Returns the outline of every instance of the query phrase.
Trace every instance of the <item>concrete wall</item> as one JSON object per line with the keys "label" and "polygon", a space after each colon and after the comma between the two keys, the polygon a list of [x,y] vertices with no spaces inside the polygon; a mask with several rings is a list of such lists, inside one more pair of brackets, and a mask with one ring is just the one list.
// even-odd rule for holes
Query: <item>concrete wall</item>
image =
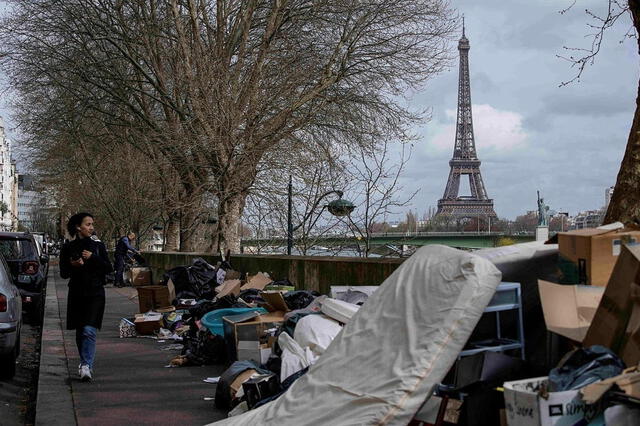
{"label": "concrete wall", "polygon": [[[391,258],[372,258],[368,259],[340,257],[294,256],[266,255],[256,255],[238,254],[231,257],[231,265],[238,271],[253,274],[259,272],[267,272],[275,280],[287,278],[299,289],[315,290],[328,295],[330,286],[337,285],[380,285],[405,259]],[[154,281],[160,281],[165,272],[177,266],[190,265],[193,258],[200,257],[214,265],[220,260],[219,256],[202,253],[160,252],[144,252],[143,255],[153,272]]]}

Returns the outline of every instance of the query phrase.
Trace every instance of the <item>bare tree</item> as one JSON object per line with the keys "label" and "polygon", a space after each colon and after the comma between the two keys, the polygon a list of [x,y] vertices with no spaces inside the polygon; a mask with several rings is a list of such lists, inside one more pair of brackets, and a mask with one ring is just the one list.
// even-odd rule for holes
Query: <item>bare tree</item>
{"label": "bare tree", "polygon": [[[127,145],[114,145],[106,134],[101,139],[101,145],[88,142],[82,137],[77,137],[58,130],[47,146],[42,146],[37,150],[29,150],[33,164],[40,170],[48,170],[39,175],[40,188],[49,194],[48,198],[55,201],[55,216],[61,215],[66,216],[80,210],[90,210],[97,218],[102,235],[107,241],[122,234],[126,230],[132,230],[138,234],[141,240],[145,239],[152,226],[157,223],[163,209],[162,200],[158,183],[160,174],[156,172],[156,166],[149,163],[145,157]],[[55,122],[51,122],[51,128],[56,129]]]}
{"label": "bare tree", "polygon": [[[609,223],[617,221],[640,224],[640,82],[639,80],[636,106],[624,156],[618,173],[613,195],[604,219],[604,223]],[[586,66],[593,63],[601,47],[605,31],[610,28],[620,19],[630,15],[633,25],[624,37],[635,37],[638,44],[638,50],[640,54],[640,40],[638,36],[640,29],[640,0],[609,0],[607,4],[607,12],[602,16],[587,9],[586,13],[592,20],[588,25],[592,31],[591,38],[591,45],[588,49],[574,48],[566,48],[571,54],[561,57],[571,62],[573,66],[577,67],[577,72],[574,78],[561,84],[567,84],[576,80],[581,76]],[[564,13],[576,4],[575,0],[569,7],[560,13]]]}
{"label": "bare tree", "polygon": [[[339,159],[333,158],[339,154],[335,152],[315,150],[315,145],[311,144],[297,151],[297,156],[293,159],[288,155],[270,155],[260,172],[247,200],[248,211],[245,211],[244,221],[258,232],[267,229],[282,238],[287,236],[288,228],[287,218],[288,208],[287,191],[289,175],[292,179],[292,224],[294,228],[294,244],[299,252],[304,254],[332,229],[341,224],[324,210],[328,202],[337,196],[336,191],[346,187],[346,177],[343,169],[344,165]],[[262,245],[273,246],[272,242],[266,241]]]}
{"label": "bare tree", "polygon": [[326,207],[331,200],[338,197],[335,191],[341,191],[346,185],[344,178],[340,179],[335,175],[340,173],[324,164],[320,163],[301,180],[301,185],[295,185],[293,214],[298,228],[294,241],[299,252],[304,255],[308,254],[309,249],[318,245],[322,238],[337,229],[341,228],[340,222],[327,211]]}
{"label": "bare tree", "polygon": [[329,0],[166,0],[162,1],[38,0],[27,2],[14,0],[10,18],[4,22],[2,41],[8,50],[4,61],[13,85],[23,99],[23,112],[44,99],[56,103],[62,96],[70,101],[57,104],[73,113],[85,115],[86,110],[108,128],[122,128],[125,134],[122,140],[151,156],[150,150],[158,152],[173,169],[179,181],[178,205],[170,214],[170,223],[180,222],[181,249],[191,249],[193,236],[207,209],[203,202],[208,192],[215,197],[218,217],[215,245],[239,250],[238,223],[258,171],[258,165],[269,152],[308,139],[319,145],[365,146],[382,138],[398,137],[420,115],[405,108],[396,99],[408,88],[416,88],[450,64],[449,44],[458,22],[446,0],[371,0],[352,2]]}
{"label": "bare tree", "polygon": [[356,238],[358,250],[361,256],[368,257],[371,252],[371,240],[375,222],[385,221],[389,215],[397,213],[396,209],[407,206],[417,193],[417,191],[405,197],[402,196],[403,188],[399,180],[410,157],[411,147],[407,144],[402,142],[398,158],[394,158],[390,144],[383,140],[380,149],[374,150],[363,148],[357,154],[353,156],[347,169],[350,173],[351,186],[348,192],[356,194],[357,206],[349,220],[351,231]]}

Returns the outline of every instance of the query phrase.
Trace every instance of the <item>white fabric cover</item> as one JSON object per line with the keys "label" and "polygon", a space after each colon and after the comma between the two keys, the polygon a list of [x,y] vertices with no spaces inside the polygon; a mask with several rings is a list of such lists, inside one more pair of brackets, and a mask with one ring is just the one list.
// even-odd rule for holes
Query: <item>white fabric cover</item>
{"label": "white fabric cover", "polygon": [[318,358],[318,355],[314,354],[309,347],[304,348],[285,332],[282,332],[278,338],[278,344],[282,350],[281,359],[281,373],[280,378],[281,382],[291,375],[315,363]]}
{"label": "white fabric cover", "polygon": [[277,400],[238,416],[220,421],[218,425],[366,425],[373,424],[406,425],[432,392],[434,386],[442,380],[470,335],[501,280],[501,274],[489,261],[469,253],[438,245],[424,246],[397,269],[368,300],[346,325],[318,361]]}
{"label": "white fabric cover", "polygon": [[361,306],[350,303],[336,299],[331,298],[327,298],[322,304],[321,308],[321,312],[330,317],[334,319],[343,323],[347,323],[360,308]]}
{"label": "white fabric cover", "polygon": [[323,315],[317,315],[313,314],[302,318],[297,322],[294,334],[294,339],[303,348],[308,347],[317,355],[323,354],[330,344],[342,329],[342,326],[336,321]]}
{"label": "white fabric cover", "polygon": [[282,350],[282,360],[280,377],[281,382],[291,375],[315,363],[320,355],[324,352],[331,342],[338,334],[342,329],[339,323],[322,315],[317,315],[313,314],[302,318],[297,322],[293,339],[286,333],[281,333],[278,339],[278,343]]}

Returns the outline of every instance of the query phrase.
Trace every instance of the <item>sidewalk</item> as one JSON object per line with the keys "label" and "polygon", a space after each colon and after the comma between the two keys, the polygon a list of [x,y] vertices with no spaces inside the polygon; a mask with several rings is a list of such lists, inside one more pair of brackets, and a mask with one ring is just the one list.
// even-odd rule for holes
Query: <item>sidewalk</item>
{"label": "sidewalk", "polygon": [[137,311],[137,298],[129,299],[137,292],[132,288],[106,287],[106,308],[102,330],[98,333],[94,381],[89,383],[79,381],[77,371],[79,360],[75,343],[75,331],[65,330],[67,281],[60,279],[57,267],[52,266],[49,272],[45,321],[43,328],[42,346],[36,420],[36,425],[203,425],[226,417],[226,413],[216,409],[213,400],[205,401],[203,397],[214,397],[216,385],[202,382],[205,377],[219,376],[224,368],[220,366],[165,368],[171,358],[180,352],[174,350],[168,351],[160,349],[174,342],[158,343],[155,339],[137,338],[119,339],[118,326],[120,318],[133,316]]}

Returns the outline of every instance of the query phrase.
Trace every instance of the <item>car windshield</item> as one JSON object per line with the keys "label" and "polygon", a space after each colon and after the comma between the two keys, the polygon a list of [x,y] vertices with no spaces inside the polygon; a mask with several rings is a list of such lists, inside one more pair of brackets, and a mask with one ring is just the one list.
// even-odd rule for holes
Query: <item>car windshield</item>
{"label": "car windshield", "polygon": [[42,254],[42,237],[38,235],[34,235],[34,237],[36,244],[38,252],[38,256]]}
{"label": "car windshield", "polygon": [[0,239],[0,253],[8,260],[24,258],[33,256],[33,247],[32,243],[28,240],[24,239]]}

